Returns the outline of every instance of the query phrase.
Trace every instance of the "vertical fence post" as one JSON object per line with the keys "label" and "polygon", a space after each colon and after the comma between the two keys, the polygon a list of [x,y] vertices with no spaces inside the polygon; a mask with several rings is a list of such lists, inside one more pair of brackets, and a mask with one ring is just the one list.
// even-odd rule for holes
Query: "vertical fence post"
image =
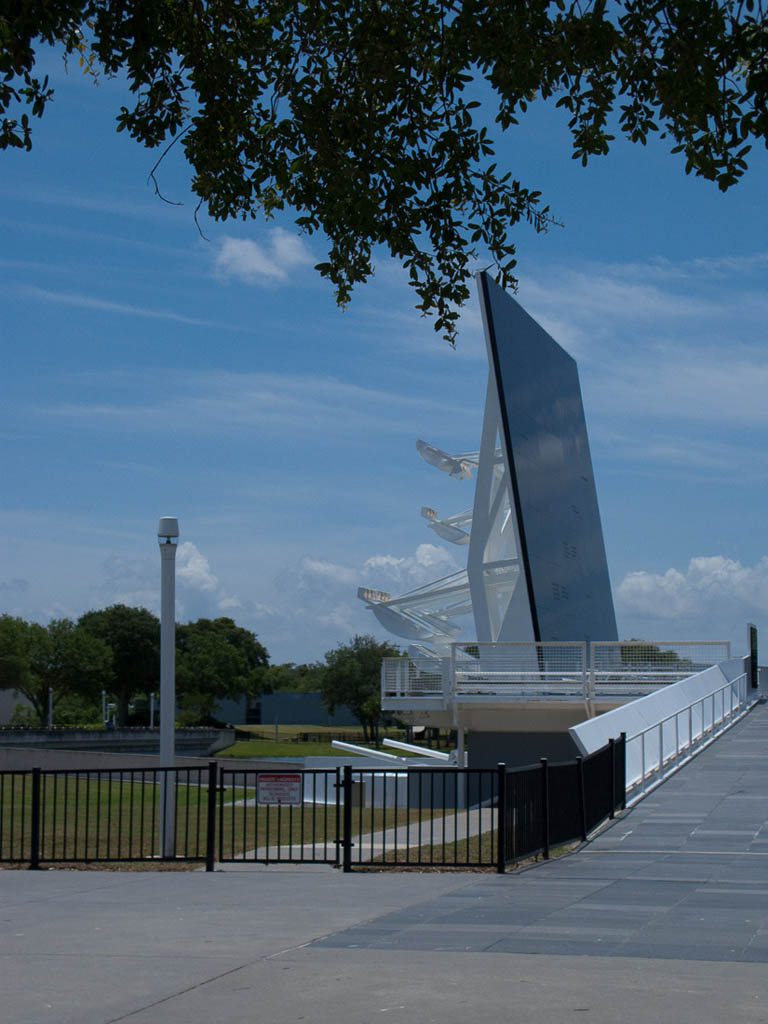
{"label": "vertical fence post", "polygon": [[351,839],[352,825],[352,769],[350,765],[345,765],[343,776],[343,819],[342,852],[342,868],[344,873],[349,873],[351,869],[351,861],[352,843]]}
{"label": "vertical fence post", "polygon": [[642,763],[641,772],[641,788],[643,793],[645,792],[646,788],[645,776],[646,772],[645,741],[646,731],[644,730],[641,734],[641,759]]}
{"label": "vertical fence post", "polygon": [[679,723],[679,712],[676,712],[675,717],[675,759],[676,761],[680,754]]}
{"label": "vertical fence post", "polygon": [[610,751],[610,799],[608,802],[608,817],[611,818],[615,816],[616,795],[616,742],[612,735],[608,741],[608,747]]}
{"label": "vertical fence post", "polygon": [[498,763],[497,768],[497,873],[504,873],[506,864],[506,767],[505,763]]}
{"label": "vertical fence post", "polygon": [[622,731],[620,735],[620,756],[621,772],[620,776],[622,800],[621,801],[621,809],[626,810],[626,743],[627,737],[626,732]]}
{"label": "vertical fence post", "polygon": [[542,846],[544,859],[549,859],[550,855],[550,838],[549,815],[549,791],[548,762],[547,758],[541,758],[540,760],[542,771]]}
{"label": "vertical fence post", "polygon": [[30,856],[29,870],[39,870],[40,866],[40,821],[41,799],[41,767],[33,767],[32,772],[31,817]]}
{"label": "vertical fence post", "polygon": [[579,819],[581,830],[581,839],[583,843],[587,838],[587,821],[586,810],[585,787],[583,761],[583,757],[579,756],[576,759],[577,784],[579,815]]}
{"label": "vertical fence post", "polygon": [[211,873],[214,869],[215,851],[216,796],[217,792],[217,761],[209,761],[208,768],[208,792],[207,815],[206,858],[206,871]]}

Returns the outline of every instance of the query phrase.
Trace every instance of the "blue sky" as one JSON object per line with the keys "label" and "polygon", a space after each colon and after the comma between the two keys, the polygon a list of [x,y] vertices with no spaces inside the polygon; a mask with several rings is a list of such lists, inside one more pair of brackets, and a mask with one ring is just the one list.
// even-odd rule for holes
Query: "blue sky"
{"label": "blue sky", "polygon": [[[446,516],[471,505],[472,484],[451,480],[422,462],[414,448],[417,437],[456,451],[477,447],[487,371],[477,303],[468,304],[455,352],[417,314],[402,271],[382,253],[374,277],[342,312],[311,265],[325,257],[321,237],[300,237],[289,220],[205,225],[207,242],[197,234],[182,158],[170,157],[160,170],[162,189],[179,207],[160,202],[146,182],[155,157],[113,130],[121,84],[105,80],[98,86],[49,57],[57,99],[36,129],[33,153],[0,153],[2,440],[0,527],[0,610],[43,621],[120,601],[158,608],[159,559],[154,535],[158,516],[178,514],[182,532],[178,579],[179,619],[226,613],[258,633],[276,661],[311,661],[358,631],[385,636],[354,595],[359,584],[398,592],[460,566],[462,551],[438,540],[417,514],[424,503]],[[743,649],[747,619],[768,627],[768,543],[764,528],[768,423],[766,155],[759,151],[747,179],[728,194],[684,174],[682,161],[657,142],[645,148],[622,145],[586,169],[570,159],[564,116],[550,108],[538,110],[498,146],[499,161],[529,186],[539,188],[564,226],[539,236],[524,227],[518,232],[520,301],[578,361],[621,636],[661,639],[731,639]]]}

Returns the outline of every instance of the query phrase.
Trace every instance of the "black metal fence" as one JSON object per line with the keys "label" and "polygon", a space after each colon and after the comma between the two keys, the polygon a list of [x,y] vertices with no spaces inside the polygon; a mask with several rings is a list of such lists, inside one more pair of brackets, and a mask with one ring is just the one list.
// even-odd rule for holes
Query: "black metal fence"
{"label": "black metal fence", "polygon": [[569,762],[550,764],[547,759],[541,759],[540,764],[507,772],[503,765],[499,765],[499,773],[498,870],[503,872],[505,864],[540,854],[547,860],[553,847],[584,839],[606,819],[613,818],[616,810],[625,807],[625,753],[626,739],[623,733],[618,740],[614,740],[592,755]]}
{"label": "black metal fence", "polygon": [[513,770],[436,768],[303,770],[285,772],[232,769],[211,762],[207,768],[178,768],[0,772],[0,862],[26,864],[33,869],[48,863],[137,861],[153,859],[201,861],[212,871],[215,862],[326,863],[344,868],[409,866],[505,868],[507,864],[539,854],[548,857],[553,847],[583,838],[624,804],[624,737],[587,758],[560,764],[547,763]]}
{"label": "black metal fence", "polygon": [[216,775],[214,763],[206,768],[109,769],[0,771],[0,862],[28,862],[30,867],[38,867],[41,863],[134,861],[159,857],[163,822],[170,817],[174,821],[175,858],[206,861],[209,843],[209,808],[216,807]]}

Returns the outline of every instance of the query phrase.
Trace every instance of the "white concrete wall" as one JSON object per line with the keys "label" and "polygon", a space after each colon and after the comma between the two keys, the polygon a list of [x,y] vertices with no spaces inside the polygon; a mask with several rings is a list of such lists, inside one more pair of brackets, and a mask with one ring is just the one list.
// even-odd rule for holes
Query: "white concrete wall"
{"label": "white concrete wall", "polygon": [[[738,703],[738,679],[746,670],[746,658],[732,658],[676,683],[663,688],[604,714],[571,727],[569,732],[584,757],[601,748],[612,738],[618,738],[623,731],[627,737],[626,763],[628,788],[641,778],[643,762],[647,773],[676,753],[680,746],[686,746],[730,712]],[[648,729],[655,729],[643,741],[636,735]],[[697,700],[690,712],[683,710]],[[725,687],[723,694],[716,692]]]}

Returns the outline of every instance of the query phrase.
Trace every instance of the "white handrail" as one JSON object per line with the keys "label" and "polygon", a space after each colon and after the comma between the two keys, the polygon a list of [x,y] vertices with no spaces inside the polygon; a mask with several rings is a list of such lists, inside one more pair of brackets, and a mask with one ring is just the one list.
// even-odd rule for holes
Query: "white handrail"
{"label": "white handrail", "polygon": [[[738,720],[755,702],[748,700],[748,674],[744,673],[721,687],[692,702],[656,723],[626,738],[626,785],[628,806],[640,799],[678,769],[699,751]],[[637,758],[639,745],[639,773],[632,766]],[[670,735],[672,722],[674,722],[674,740]]]}

